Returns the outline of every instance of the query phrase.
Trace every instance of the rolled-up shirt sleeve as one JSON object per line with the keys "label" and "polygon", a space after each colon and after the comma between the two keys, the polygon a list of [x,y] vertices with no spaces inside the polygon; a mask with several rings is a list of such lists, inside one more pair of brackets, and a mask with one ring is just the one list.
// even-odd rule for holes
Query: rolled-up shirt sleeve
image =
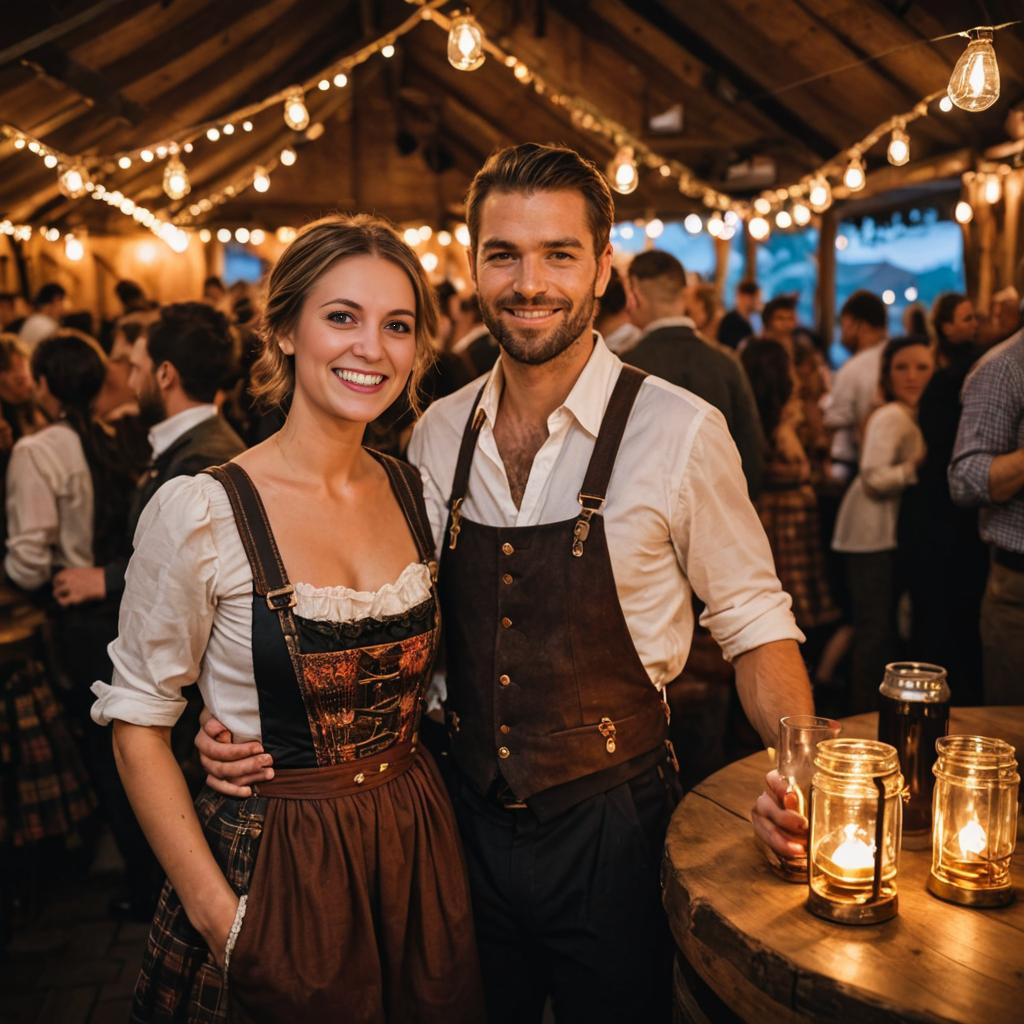
{"label": "rolled-up shirt sleeve", "polygon": [[965,507],[977,507],[991,504],[989,485],[990,468],[994,457],[1016,449],[1014,433],[1016,411],[1006,382],[1001,376],[999,362],[978,365],[965,382],[962,393],[962,410],[956,440],[948,474],[951,497],[955,504]]}
{"label": "rolled-up shirt sleeve", "polygon": [[711,632],[728,661],[766,643],[786,639],[802,642],[804,638],[792,614],[790,596],[781,588],[766,535],[749,497],[738,454],[721,413],[711,408],[698,424],[678,493],[671,522],[672,539],[681,567],[697,595],[706,605],[699,621]]}
{"label": "rolled-up shirt sleeve", "polygon": [[97,698],[91,709],[92,719],[102,726],[115,719],[145,726],[174,726],[187,704],[181,689],[197,680],[215,614],[218,558],[215,550],[209,501],[194,477],[181,477],[165,484],[144,509],[135,536],[135,550],[128,566],[120,609],[118,635],[108,649],[114,668],[110,684],[98,680],[91,689]]}

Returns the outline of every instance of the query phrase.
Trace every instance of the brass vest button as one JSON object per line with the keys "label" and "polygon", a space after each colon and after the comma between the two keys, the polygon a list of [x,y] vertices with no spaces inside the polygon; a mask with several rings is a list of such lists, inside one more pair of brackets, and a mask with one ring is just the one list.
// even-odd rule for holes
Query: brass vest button
{"label": "brass vest button", "polygon": [[513,576],[509,573],[505,573],[502,577],[503,584],[508,585],[512,584],[513,580]]}
{"label": "brass vest button", "polygon": [[508,616],[501,618],[501,624],[503,628],[508,629],[512,626],[512,621]]}
{"label": "brass vest button", "polygon": [[511,543],[505,542],[501,546],[502,553],[508,556],[513,554],[515,549]]}
{"label": "brass vest button", "polygon": [[510,733],[510,728],[507,724],[503,724],[499,726],[499,730],[502,734],[506,735]]}
{"label": "brass vest button", "polygon": [[502,674],[499,678],[499,684],[504,687],[510,685],[511,681],[510,676],[506,674]]}
{"label": "brass vest button", "polygon": [[365,780],[365,775],[361,772],[354,775],[354,782],[358,784],[362,784]]}
{"label": "brass vest button", "polygon": [[502,746],[498,748],[498,756],[502,759],[507,759],[510,755],[510,750],[506,746]]}

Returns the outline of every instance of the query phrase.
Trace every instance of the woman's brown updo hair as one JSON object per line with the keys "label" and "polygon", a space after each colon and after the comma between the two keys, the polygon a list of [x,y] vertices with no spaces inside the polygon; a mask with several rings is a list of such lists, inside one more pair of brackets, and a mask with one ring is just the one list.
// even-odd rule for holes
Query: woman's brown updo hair
{"label": "woman's brown updo hair", "polygon": [[408,387],[410,404],[416,409],[419,383],[433,358],[432,339],[437,329],[438,313],[435,295],[419,259],[389,223],[372,215],[361,214],[353,216],[329,216],[307,225],[281,255],[271,271],[261,329],[261,352],[252,369],[250,389],[253,397],[264,408],[280,407],[286,403],[294,388],[294,356],[283,354],[277,340],[295,329],[304,302],[315,282],[338,261],[352,256],[369,255],[388,260],[404,271],[412,284],[416,302],[416,356]]}

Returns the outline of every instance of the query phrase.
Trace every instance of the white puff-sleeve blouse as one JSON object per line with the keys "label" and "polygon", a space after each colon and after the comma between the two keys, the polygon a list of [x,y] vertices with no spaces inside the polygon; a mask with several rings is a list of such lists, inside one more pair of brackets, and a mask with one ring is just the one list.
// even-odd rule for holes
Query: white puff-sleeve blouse
{"label": "white puff-sleeve blouse", "polygon": [[[236,741],[259,740],[261,732],[251,646],[253,578],[225,490],[212,476],[178,477],[162,486],[143,511],[135,536],[135,551],[128,568],[120,609],[118,637],[107,648],[113,663],[112,681],[93,683],[92,719],[102,726],[115,719],[146,726],[173,726],[187,705],[181,689],[197,682],[206,708],[233,733]],[[396,580],[371,593],[340,587],[318,588],[296,581],[297,616],[340,623],[399,614],[430,598],[430,571],[424,563],[410,563]]]}

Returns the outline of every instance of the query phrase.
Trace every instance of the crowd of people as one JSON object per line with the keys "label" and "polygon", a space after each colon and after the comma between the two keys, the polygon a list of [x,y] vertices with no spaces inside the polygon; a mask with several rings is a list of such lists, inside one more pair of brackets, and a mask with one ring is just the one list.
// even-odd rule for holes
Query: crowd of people
{"label": "crowd of people", "polygon": [[[475,295],[429,285],[418,259],[386,224],[367,217],[329,219],[305,229],[274,266],[263,295],[210,278],[194,300],[158,305],[130,280],[117,284],[121,313],[106,323],[73,312],[59,283],[41,286],[25,318],[9,296],[0,306],[0,414],[7,588],[46,611],[56,692],[76,743],[53,764],[58,790],[94,789],[127,867],[127,888],[111,913],[155,922],[136,999],[137,1020],[205,998],[213,1021],[224,1019],[228,995],[217,973],[232,964],[232,1010],[242,1019],[283,1018],[310,1006],[359,1018],[363,998],[430,1009],[393,1019],[462,1019],[527,1020],[550,997],[571,1019],[664,1010],[666,965],[655,856],[676,799],[662,696],[684,667],[696,618],[733,662],[744,712],[767,743],[781,713],[811,709],[804,666],[835,714],[872,710],[885,663],[904,657],[945,665],[956,703],[1020,703],[1024,655],[1024,347],[1017,313],[981,324],[969,296],[948,293],[895,337],[882,298],[860,290],[841,306],[838,329],[850,358],[833,369],[823,340],[800,324],[794,295],[762,299],[756,282],[742,281],[730,311],[670,253],[652,249],[612,267],[610,194],[597,172],[569,150],[523,146],[492,156],[468,197]],[[456,771],[449,804],[434,769],[415,757],[420,698],[443,710]],[[326,888],[344,894],[337,924],[297,938],[292,916],[318,909]],[[754,817],[760,836],[781,853],[798,827],[776,805]],[[407,858],[373,857],[387,820],[419,839]],[[286,863],[280,851],[299,836],[329,875]],[[446,675],[430,679],[440,608],[447,628]],[[565,900],[591,909],[567,932]],[[594,725],[575,722],[586,706],[608,708]],[[498,682],[484,702],[476,680],[494,673]],[[385,901],[371,908],[351,895],[365,890]]]}

